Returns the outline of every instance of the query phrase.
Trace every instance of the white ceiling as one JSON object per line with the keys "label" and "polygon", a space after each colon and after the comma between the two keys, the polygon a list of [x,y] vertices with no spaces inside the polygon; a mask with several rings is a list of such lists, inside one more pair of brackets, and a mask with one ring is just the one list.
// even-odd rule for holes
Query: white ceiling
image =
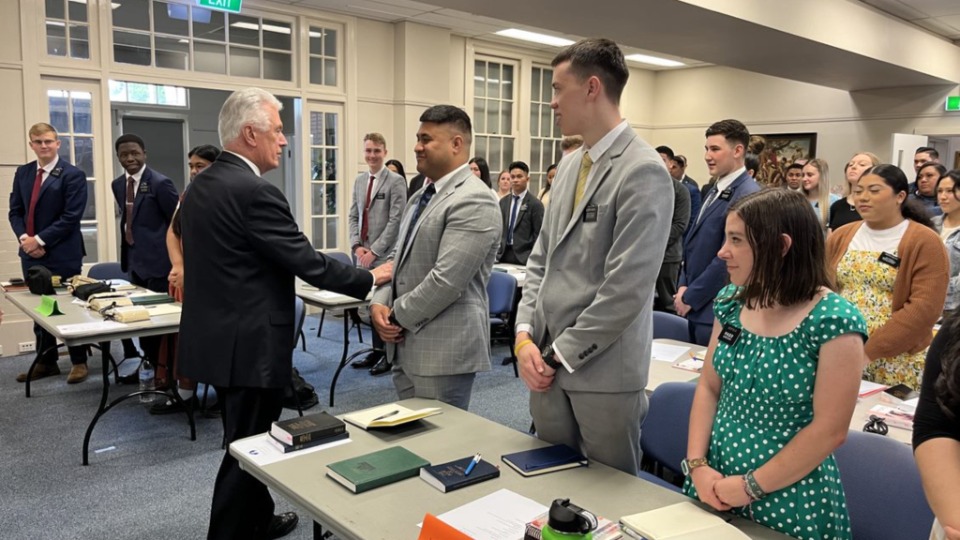
{"label": "white ceiling", "polygon": [[[430,3],[411,0],[271,0],[277,2],[393,23],[407,21],[447,28],[460,35],[555,53],[556,47],[534,45],[494,35],[495,31],[513,27],[576,40],[586,36],[602,35],[618,42],[627,54],[638,52],[681,61],[689,66],[720,65],[846,90],[858,90],[875,88],[958,84],[960,75],[943,76],[913,65],[847,50],[798,33],[697,6],[698,0],[594,0],[590,7],[578,0],[426,0]],[[905,20],[951,39],[960,39],[960,0],[858,0],[848,0]],[[650,70],[677,69],[641,65]],[[854,22],[850,31],[859,31]],[[747,6],[751,0],[740,0]],[[760,6],[767,8],[766,0]]]}
{"label": "white ceiling", "polygon": [[862,0],[860,1],[894,16],[910,22],[941,36],[952,40],[956,43],[960,42],[960,1],[956,0]]}

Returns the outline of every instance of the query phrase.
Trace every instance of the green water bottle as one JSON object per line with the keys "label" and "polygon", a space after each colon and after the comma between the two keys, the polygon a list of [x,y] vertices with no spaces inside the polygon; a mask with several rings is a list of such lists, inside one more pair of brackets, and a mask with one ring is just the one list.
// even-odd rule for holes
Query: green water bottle
{"label": "green water bottle", "polygon": [[595,515],[570,502],[569,499],[555,499],[550,507],[548,523],[543,527],[541,536],[542,540],[592,540],[593,536],[592,532],[597,528],[598,523]]}

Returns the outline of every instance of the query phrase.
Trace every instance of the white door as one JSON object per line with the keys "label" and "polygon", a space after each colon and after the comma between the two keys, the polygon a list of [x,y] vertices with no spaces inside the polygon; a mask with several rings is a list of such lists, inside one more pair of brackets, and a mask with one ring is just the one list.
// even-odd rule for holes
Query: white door
{"label": "white door", "polygon": [[903,170],[909,182],[913,182],[916,176],[913,161],[916,149],[928,145],[928,137],[924,135],[894,133],[892,143],[892,153],[891,162]]}
{"label": "white door", "polygon": [[349,192],[345,187],[347,179],[344,175],[342,157],[342,135],[343,105],[311,102],[306,105],[304,117],[306,123],[304,147],[304,159],[308,161],[305,195],[302,202],[305,219],[303,230],[318,251],[339,250],[349,252],[348,241],[346,211],[350,202]]}

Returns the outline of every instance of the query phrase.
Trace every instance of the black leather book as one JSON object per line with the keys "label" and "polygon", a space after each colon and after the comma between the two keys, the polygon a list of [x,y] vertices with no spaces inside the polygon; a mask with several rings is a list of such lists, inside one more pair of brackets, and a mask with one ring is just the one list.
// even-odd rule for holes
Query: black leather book
{"label": "black leather book", "polygon": [[325,412],[321,412],[304,416],[281,421],[273,422],[270,434],[279,441],[292,446],[305,444],[316,439],[323,439],[346,432],[345,422]]}

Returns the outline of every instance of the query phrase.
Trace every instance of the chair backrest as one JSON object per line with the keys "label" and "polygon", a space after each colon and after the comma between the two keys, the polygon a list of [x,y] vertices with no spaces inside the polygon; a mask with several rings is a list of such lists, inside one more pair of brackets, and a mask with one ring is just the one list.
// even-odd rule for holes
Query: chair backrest
{"label": "chair backrest", "polygon": [[669,339],[686,342],[690,342],[690,336],[688,324],[686,319],[670,313],[655,311],[653,313],[653,339]]}
{"label": "chair backrest", "polygon": [[299,297],[295,297],[295,320],[294,318],[295,329],[293,347],[296,348],[303,326],[305,318],[305,306],[304,301]]}
{"label": "chair backrest", "polygon": [[489,310],[491,314],[498,315],[508,313],[512,311],[517,285],[516,277],[504,272],[493,271],[488,282],[487,289],[489,304]]}
{"label": "chair backrest", "polygon": [[129,281],[131,276],[127,273],[122,271],[120,262],[103,262],[92,265],[88,272],[88,277],[99,280],[114,279],[123,279]]}
{"label": "chair backrest", "polygon": [[924,495],[920,477],[910,446],[884,436],[851,430],[845,443],[834,452],[839,467],[854,539],[895,538],[905,540],[928,540],[934,517]]}
{"label": "chair backrest", "polygon": [[696,384],[689,382],[669,382],[659,385],[650,397],[647,415],[642,425],[640,443],[644,455],[649,457],[676,474],[681,474],[680,463],[686,457],[689,419]]}
{"label": "chair backrest", "polygon": [[324,255],[331,258],[348,265],[354,266],[352,258],[349,254],[342,252],[336,251],[331,252],[325,252]]}

